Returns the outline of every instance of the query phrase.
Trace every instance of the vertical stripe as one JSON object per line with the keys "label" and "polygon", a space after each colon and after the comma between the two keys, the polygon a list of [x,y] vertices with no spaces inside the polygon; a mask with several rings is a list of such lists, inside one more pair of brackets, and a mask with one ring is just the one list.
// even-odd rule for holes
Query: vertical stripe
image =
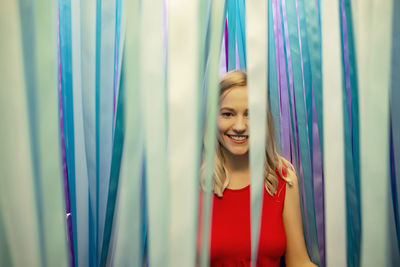
{"label": "vertical stripe", "polygon": [[99,91],[97,91],[99,95],[98,110],[97,110],[99,118],[98,125],[98,135],[99,139],[98,150],[99,155],[98,168],[98,184],[97,227],[98,225],[96,242],[97,244],[97,260],[99,260],[102,248],[105,223],[105,218],[110,179],[110,173],[112,156],[113,142],[113,131],[114,105],[113,101],[114,97],[114,77],[115,45],[114,38],[115,40],[116,6],[116,0],[102,1],[101,5],[101,36],[100,41],[101,43],[99,64],[100,78]]}
{"label": "vertical stripe", "polygon": [[[148,227],[148,260],[150,266],[161,266],[168,262],[168,228],[169,186],[167,172],[167,119],[167,103],[165,70],[164,53],[164,30],[163,26],[164,18],[164,2],[161,0],[155,1],[147,0],[143,0],[141,4],[140,39],[140,60],[141,64],[140,75],[140,80],[141,100],[143,104],[141,113],[143,117],[145,152],[146,150],[146,193],[144,194],[147,198],[149,224]],[[154,222],[166,222],[164,223],[152,223]]]}
{"label": "vertical stripe", "polygon": [[222,42],[224,25],[225,6],[226,2],[224,1],[213,1],[211,9],[210,32],[210,48],[208,58],[209,56],[209,70],[206,79],[207,83],[206,88],[207,92],[206,109],[206,114],[209,114],[206,118],[205,135],[209,138],[204,138],[204,153],[205,157],[202,160],[206,162],[205,179],[205,183],[203,187],[204,194],[202,199],[203,201],[199,206],[203,208],[200,212],[202,215],[200,223],[200,231],[201,235],[200,244],[200,258],[199,260],[200,266],[204,267],[209,266],[210,238],[212,201],[213,193],[211,189],[214,161],[216,141],[217,123],[216,124],[219,93],[219,79],[218,72],[220,53],[221,53],[220,46]]}
{"label": "vertical stripe", "polygon": [[[76,264],[77,235],[76,214],[75,173],[74,134],[73,94],[72,57],[71,17],[71,3],[64,0],[60,0],[59,4],[60,54],[60,90],[62,98],[62,111],[63,125],[62,123],[65,147],[65,154],[69,196],[70,204],[69,216],[67,218],[67,223],[72,223],[72,231],[73,235],[69,234],[70,238],[69,241],[71,247],[73,244],[73,250],[70,248],[72,254],[74,258],[72,265]],[[73,222],[68,222],[69,219]]]}
{"label": "vertical stripe", "polygon": [[82,32],[86,29],[81,27],[81,18],[80,5],[78,1],[71,1],[71,21],[72,43],[72,61],[73,85],[74,125],[75,147],[75,163],[76,177],[75,175],[76,209],[77,232],[76,239],[76,252],[74,261],[77,266],[82,265],[88,265],[88,195],[88,175],[85,144],[83,111],[82,84],[82,57],[81,40]]}
{"label": "vertical stripe", "polygon": [[195,264],[195,249],[197,213],[198,171],[201,138],[198,127],[198,92],[199,88],[198,81],[198,56],[192,51],[198,51],[198,27],[199,19],[197,10],[199,2],[195,1],[187,2],[177,0],[169,1],[168,14],[168,75],[167,79],[168,83],[169,129],[169,171],[170,193],[170,229],[168,266],[191,266]]}
{"label": "vertical stripe", "polygon": [[122,152],[120,176],[118,188],[118,196],[117,198],[114,229],[115,235],[115,253],[113,257],[113,266],[141,266],[142,262],[141,245],[142,247],[141,224],[141,195],[140,193],[143,158],[143,133],[142,129],[140,92],[138,80],[139,76],[137,70],[139,66],[139,28],[140,16],[139,1],[124,1],[123,17],[127,18],[125,51],[124,58],[126,65],[122,65],[125,79],[125,97],[121,97],[121,101],[127,101],[124,106],[124,121],[125,129],[124,133],[125,139]]}
{"label": "vertical stripe", "polygon": [[[389,161],[388,145],[388,112],[390,77],[390,58],[392,30],[392,1],[363,1],[358,7],[356,30],[356,37],[358,76],[360,107],[360,137],[361,165],[362,234],[361,253],[361,266],[388,266],[389,257],[388,238],[388,227],[375,227],[379,225],[388,225],[388,197],[389,189],[388,179],[389,175],[388,164],[381,164]],[[375,182],[378,176],[379,183]],[[380,88],[379,92],[376,88]]]}
{"label": "vertical stripe", "polygon": [[[0,119],[3,125],[0,129],[0,210],[5,236],[4,243],[6,239],[10,254],[9,258],[15,266],[41,266],[40,248],[38,228],[38,221],[35,202],[32,158],[29,132],[28,111],[23,58],[21,24],[17,1],[1,1],[0,6],[0,34],[2,41],[0,45],[0,97]],[[12,95],[8,88],[13,88]]]}
{"label": "vertical stripe", "polygon": [[226,41],[228,42],[228,71],[233,70],[236,68],[236,19],[236,1],[234,0],[230,0],[232,1],[227,1],[227,21],[228,37]]}
{"label": "vertical stripe", "polygon": [[397,237],[398,248],[400,253],[400,105],[396,104],[400,102],[400,75],[399,77],[400,69],[400,16],[396,15],[400,13],[400,0],[394,0],[393,4],[393,29],[392,33],[393,37],[392,48],[392,56],[391,85],[390,106],[391,126],[391,130],[392,142],[391,146],[392,152],[391,158],[392,170],[391,174],[392,184],[394,214]]}
{"label": "vertical stripe", "polygon": [[246,34],[248,77],[249,103],[249,114],[251,114],[249,131],[251,136],[250,143],[250,162],[251,184],[251,254],[252,266],[256,266],[259,236],[260,230],[262,198],[264,190],[264,165],[266,160],[265,155],[265,147],[268,136],[266,131],[268,102],[267,100],[268,62],[268,6],[267,1],[246,1]]}
{"label": "vertical stripe", "polygon": [[321,4],[322,49],[323,97],[323,115],[324,125],[323,129],[324,141],[324,167],[325,209],[325,220],[327,232],[325,232],[326,248],[326,266],[347,266],[346,235],[346,218],[343,211],[346,209],[345,200],[345,185],[344,150],[343,111],[341,107],[342,103],[342,73],[340,57],[341,53],[340,36],[339,6],[338,2],[332,1],[326,1]]}

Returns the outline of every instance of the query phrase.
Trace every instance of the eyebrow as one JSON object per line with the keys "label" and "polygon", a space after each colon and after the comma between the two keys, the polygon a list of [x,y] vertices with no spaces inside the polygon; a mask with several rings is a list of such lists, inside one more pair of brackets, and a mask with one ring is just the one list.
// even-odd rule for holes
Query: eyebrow
{"label": "eyebrow", "polygon": [[[230,112],[235,112],[235,110],[231,108],[227,107],[222,107],[221,106],[220,111],[225,110],[232,111]],[[248,112],[248,109],[246,109],[245,112]]]}

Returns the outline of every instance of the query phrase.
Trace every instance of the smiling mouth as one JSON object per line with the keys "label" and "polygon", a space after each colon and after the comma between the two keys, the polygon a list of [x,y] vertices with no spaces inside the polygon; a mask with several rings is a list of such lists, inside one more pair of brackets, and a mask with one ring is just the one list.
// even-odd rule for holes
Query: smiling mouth
{"label": "smiling mouth", "polygon": [[232,135],[226,134],[229,138],[229,139],[235,143],[241,144],[246,142],[248,139],[248,135]]}

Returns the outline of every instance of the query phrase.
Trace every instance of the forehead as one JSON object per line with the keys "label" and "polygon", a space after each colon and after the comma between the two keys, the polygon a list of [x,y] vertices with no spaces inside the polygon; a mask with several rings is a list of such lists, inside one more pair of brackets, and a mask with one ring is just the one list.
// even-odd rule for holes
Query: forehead
{"label": "forehead", "polygon": [[243,108],[247,109],[248,101],[248,93],[247,86],[242,86],[238,87],[234,87],[225,91],[221,96],[220,99],[220,107],[222,108],[226,107],[235,108]]}

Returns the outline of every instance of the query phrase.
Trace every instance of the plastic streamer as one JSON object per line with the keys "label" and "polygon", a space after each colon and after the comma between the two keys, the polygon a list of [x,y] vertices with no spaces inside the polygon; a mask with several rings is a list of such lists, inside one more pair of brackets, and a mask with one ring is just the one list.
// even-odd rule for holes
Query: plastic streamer
{"label": "plastic streamer", "polygon": [[[323,115],[324,125],[323,129],[325,153],[324,158],[325,216],[326,234],[326,266],[347,266],[346,231],[346,218],[342,213],[346,209],[345,200],[345,182],[344,149],[343,109],[339,107],[343,106],[342,89],[342,65],[340,60],[341,50],[340,33],[339,6],[337,2],[331,1],[326,1],[321,4],[322,50],[322,58],[324,59],[322,63],[323,93]],[[338,16],[331,16],[332,12],[338,14]],[[337,112],[330,112],[334,109]]]}
{"label": "plastic streamer", "polygon": [[[98,189],[97,196],[98,200],[97,211],[97,237],[96,241],[97,245],[97,261],[99,261],[102,248],[105,223],[105,219],[107,207],[107,198],[109,190],[111,166],[112,157],[114,124],[114,74],[115,50],[116,10],[116,0],[101,1],[101,17],[100,56],[97,60],[96,64],[100,64],[99,69],[100,73],[99,84],[97,84],[98,89],[97,93],[99,94],[96,110],[96,115],[98,116],[97,127],[97,134],[98,140],[97,151],[99,154],[97,165],[98,170],[97,177]],[[110,36],[115,37],[110,39]]]}
{"label": "plastic streamer", "polygon": [[268,102],[267,99],[268,52],[266,48],[268,47],[268,6],[266,1],[246,1],[246,32],[248,79],[249,101],[249,114],[251,114],[249,133],[251,135],[250,142],[250,163],[251,185],[251,261],[252,266],[256,266],[261,219],[261,211],[264,189],[265,148],[267,136],[266,128],[267,118],[266,114]]}
{"label": "plastic streamer", "polygon": [[[40,251],[40,246],[35,198],[31,148],[30,143],[27,100],[23,60],[21,22],[17,1],[8,2],[2,1],[0,5],[0,36],[5,37],[1,43],[0,56],[3,60],[0,60],[0,118],[5,127],[0,127],[1,140],[0,145],[0,207],[2,234],[1,250],[6,246],[10,254],[6,257],[0,257],[0,264],[6,266],[14,265],[23,266],[42,266],[42,261]],[[14,88],[11,95],[8,88]],[[3,250],[0,255],[7,254]],[[26,163],[21,165],[20,161]],[[9,58],[13,60],[4,60]]]}
{"label": "plastic streamer", "polygon": [[118,196],[116,203],[115,223],[113,225],[114,239],[111,241],[115,249],[108,262],[114,266],[142,266],[142,223],[141,208],[142,204],[141,195],[141,183],[143,159],[143,137],[141,113],[141,106],[139,84],[139,75],[137,71],[139,64],[139,29],[140,15],[139,1],[125,1],[122,3],[124,7],[122,16],[127,18],[127,27],[124,57],[125,62],[122,66],[124,81],[121,86],[120,90],[126,90],[124,95],[119,97],[120,101],[127,101],[128,104],[123,105],[124,112],[123,123],[125,130],[121,162],[120,176],[118,184]]}
{"label": "plastic streamer", "polygon": [[232,1],[227,1],[227,21],[228,37],[225,41],[227,42],[228,46],[228,55],[227,59],[228,65],[228,71],[234,70],[236,67],[236,19],[237,21],[236,14],[236,0],[230,0]]}
{"label": "plastic streamer", "polygon": [[343,105],[344,121],[345,125],[344,130],[345,136],[345,156],[346,178],[346,210],[347,226],[348,266],[359,266],[361,237],[361,205],[360,192],[359,151],[358,95],[357,80],[357,74],[355,61],[354,44],[352,29],[352,19],[350,7],[350,2],[342,0],[340,3],[340,10],[342,41],[343,81],[343,100],[345,104]]}
{"label": "plastic streamer", "polygon": [[75,155],[75,182],[76,204],[76,213],[74,214],[77,226],[76,231],[76,236],[74,236],[74,242],[75,248],[73,265],[78,266],[84,266],[89,264],[88,259],[88,176],[85,141],[83,108],[82,71],[82,58],[81,41],[82,31],[87,30],[81,26],[80,2],[75,0],[71,2],[71,40],[72,52],[71,56],[72,60],[73,97],[74,123],[74,137],[75,145],[74,149]]}
{"label": "plastic streamer", "polygon": [[[296,4],[296,2],[292,0],[282,2],[283,23],[285,30],[285,39],[287,60],[287,64],[292,105],[293,117],[292,115],[294,125],[297,155],[297,158],[302,171],[301,174],[305,184],[306,189],[307,197],[307,214],[311,229],[311,233],[317,232],[317,236],[311,234],[312,247],[320,245],[319,252],[311,258],[318,264],[321,265],[320,257],[324,250],[323,200],[323,185],[315,183],[315,178],[312,171],[312,156],[309,143],[308,134],[314,129],[308,129],[308,121],[313,119],[307,117],[305,98],[305,82],[303,78],[303,74],[302,65],[303,65],[300,46],[301,42],[299,38]],[[318,229],[314,218],[321,218]],[[313,200],[316,192],[319,197],[319,202]],[[316,213],[317,204],[322,206]]]}
{"label": "plastic streamer", "polygon": [[272,11],[272,1],[269,1],[269,5],[268,10],[269,14],[268,17],[269,21],[268,23],[269,27],[268,32],[269,36],[268,49],[269,56],[268,54],[269,61],[268,70],[268,77],[269,103],[272,115],[273,115],[275,126],[274,132],[277,150],[281,153],[281,130],[280,132],[281,127],[280,114],[279,93],[278,82],[277,67],[275,42],[274,33],[274,27]]}
{"label": "plastic streamer", "polygon": [[236,27],[237,43],[237,51],[239,59],[240,65],[240,69],[245,70],[246,70],[246,41],[245,22],[246,18],[245,17],[245,4],[244,0],[236,0],[236,5],[237,9],[236,13],[237,23]]}
{"label": "plastic streamer", "polygon": [[[67,221],[69,232],[70,230],[69,237],[70,254],[71,252],[74,260],[70,263],[74,266],[76,265],[77,245],[77,232],[76,209],[75,164],[74,125],[73,100],[72,46],[71,25],[71,1],[60,0],[59,5],[59,32],[60,48],[59,52],[60,62],[60,90],[62,98],[60,106],[62,114],[62,123],[65,151],[65,163],[67,172],[64,172],[64,179],[68,178],[68,186],[70,210],[67,210]],[[72,224],[72,230],[70,225],[70,224]]]}
{"label": "plastic streamer", "polygon": [[200,212],[202,215],[200,218],[200,232],[201,236],[200,243],[200,266],[204,267],[209,266],[210,235],[210,231],[212,204],[212,199],[213,195],[212,190],[212,181],[214,161],[215,146],[217,145],[216,140],[217,122],[216,124],[219,90],[219,78],[218,74],[220,53],[221,53],[221,45],[223,36],[225,8],[226,1],[213,1],[211,9],[210,32],[210,48],[208,57],[209,59],[208,66],[206,91],[207,90],[207,112],[205,131],[208,138],[204,138],[205,154],[204,160],[206,161],[205,181],[203,202],[199,205],[201,208]]}
{"label": "plastic streamer", "polygon": [[362,221],[361,266],[388,266],[390,257],[388,257],[389,248],[388,238],[389,234],[388,227],[375,227],[378,225],[387,226],[388,222],[389,164],[388,124],[389,120],[388,111],[390,80],[390,55],[392,39],[392,15],[393,1],[375,1],[369,0],[357,5],[357,9],[352,8],[353,14],[357,13],[355,17],[357,21],[355,25],[360,109],[360,144],[361,158],[360,162],[361,170],[361,211]]}
{"label": "plastic streamer", "polygon": [[148,261],[150,266],[163,266],[168,260],[168,231],[169,227],[168,223],[169,219],[168,213],[169,201],[169,187],[167,171],[167,99],[165,69],[166,63],[161,60],[165,59],[164,52],[164,30],[163,26],[164,18],[164,4],[162,0],[155,1],[149,0],[143,0],[141,4],[140,39],[140,81],[141,99],[143,104],[142,108],[144,139],[146,159],[146,197],[148,217],[149,221],[148,228]]}
{"label": "plastic streamer", "polygon": [[400,1],[393,1],[393,31],[392,54],[392,63],[390,106],[391,132],[392,142],[391,147],[392,151],[391,160],[392,172],[391,170],[392,188],[393,203],[394,211],[395,227],[397,235],[397,248],[400,253],[400,250],[400,198],[400,105],[395,103],[400,103],[400,75],[399,77],[400,69],[400,16],[396,15],[400,13]]}
{"label": "plastic streamer", "polygon": [[169,145],[169,171],[170,193],[170,221],[169,253],[168,258],[169,266],[191,266],[195,264],[198,187],[198,180],[201,138],[198,118],[199,104],[198,96],[200,87],[198,73],[199,59],[194,51],[198,51],[198,41],[199,22],[198,11],[199,1],[168,1],[168,61],[167,65],[168,73],[168,97],[169,111],[168,115]]}

